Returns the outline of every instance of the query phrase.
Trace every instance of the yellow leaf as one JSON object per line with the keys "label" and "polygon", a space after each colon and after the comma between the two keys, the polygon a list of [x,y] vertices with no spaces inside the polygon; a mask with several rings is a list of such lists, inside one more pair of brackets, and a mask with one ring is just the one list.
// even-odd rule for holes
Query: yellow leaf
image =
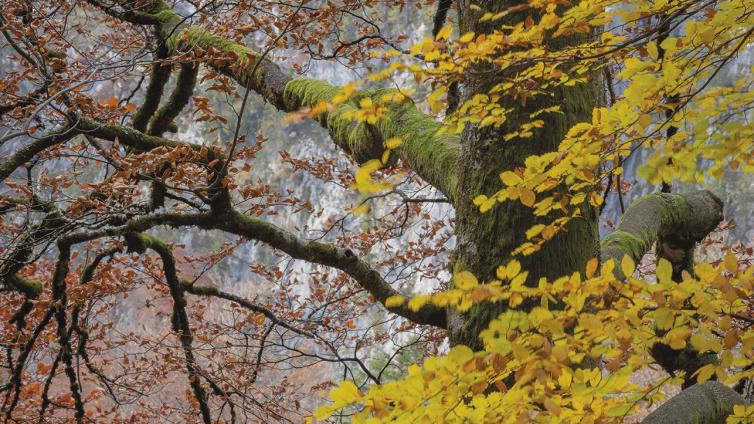
{"label": "yellow leaf", "polygon": [[401,305],[403,304],[405,300],[404,296],[398,295],[394,295],[389,297],[388,297],[385,302],[385,306],[388,308],[396,307]]}
{"label": "yellow leaf", "polygon": [[662,283],[672,282],[672,266],[670,262],[664,258],[660,258],[657,265],[656,273],[658,281]]}
{"label": "yellow leaf", "polygon": [[408,307],[413,311],[417,311],[421,309],[426,303],[430,301],[430,296],[426,295],[418,295],[410,299],[408,303]]}
{"label": "yellow leaf", "polygon": [[445,86],[441,86],[434,91],[428,96],[427,101],[433,114],[437,114],[445,108],[445,101],[440,98],[447,92],[448,88]]}
{"label": "yellow leaf", "polygon": [[622,405],[611,408],[606,412],[609,417],[622,417],[628,414],[634,405],[634,403],[627,403]]}
{"label": "yellow leaf", "polygon": [[730,253],[726,255],[724,259],[724,263],[726,270],[732,273],[736,273],[738,270],[738,260],[734,253]]}
{"label": "yellow leaf", "polygon": [[669,331],[665,336],[665,341],[669,344],[671,348],[678,350],[682,349],[686,347],[686,341],[691,334],[691,329],[686,326],[682,326],[684,327],[675,328]]}
{"label": "yellow leaf", "polygon": [[656,42],[652,41],[647,44],[647,50],[649,57],[653,59],[653,60],[657,60],[659,56],[659,53],[658,48]]}
{"label": "yellow leaf", "polygon": [[597,258],[592,258],[587,262],[586,269],[586,274],[587,278],[592,278],[594,275],[599,263]]}
{"label": "yellow leaf", "polygon": [[656,311],[655,315],[656,327],[661,330],[667,330],[673,327],[675,315],[674,311],[668,308],[661,308]]}
{"label": "yellow leaf", "polygon": [[497,120],[497,117],[490,115],[482,119],[482,120],[479,125],[479,128],[483,128],[490,125],[494,124]]}
{"label": "yellow leaf", "polygon": [[353,382],[345,380],[340,385],[340,386],[330,391],[330,397],[334,402],[338,402],[346,404],[353,402],[362,396],[359,390]]}
{"label": "yellow leaf", "polygon": [[546,226],[542,224],[538,224],[531,227],[531,228],[526,231],[526,235],[527,239],[531,239],[540,234],[545,227]]}
{"label": "yellow leaf", "polygon": [[363,109],[369,108],[373,106],[373,102],[372,99],[367,97],[360,100],[359,104],[361,108],[365,108]]}
{"label": "yellow leaf", "polygon": [[546,15],[542,17],[540,24],[545,29],[550,29],[555,27],[560,21],[559,17],[557,15],[553,14],[546,14]]}
{"label": "yellow leaf", "polygon": [[524,188],[521,190],[520,197],[521,203],[529,207],[533,207],[535,203],[536,199],[535,194],[532,190]]}
{"label": "yellow leaf", "polygon": [[624,255],[624,256],[621,261],[621,270],[626,278],[630,277],[633,273],[635,269],[635,263],[633,259],[628,255]]}
{"label": "yellow leaf", "polygon": [[506,171],[500,174],[501,181],[508,186],[512,186],[520,184],[523,181],[520,176],[519,176],[515,173],[511,171]]}
{"label": "yellow leaf", "polygon": [[452,27],[450,26],[444,26],[437,34],[436,39],[439,40],[446,40],[448,39],[452,32]]}
{"label": "yellow leaf", "polygon": [[696,380],[697,384],[701,384],[709,380],[715,371],[715,364],[707,364],[702,367],[694,373]]}
{"label": "yellow leaf", "polygon": [[506,269],[506,278],[508,279],[512,279],[518,275],[520,274],[522,268],[520,262],[515,260],[513,260],[507,264]]}
{"label": "yellow leaf", "polygon": [[475,276],[471,273],[467,271],[462,271],[454,274],[453,279],[455,286],[460,289],[464,290],[468,290],[479,285],[478,281]]}
{"label": "yellow leaf", "polygon": [[652,122],[652,118],[651,115],[647,114],[643,114],[638,118],[637,123],[637,125],[643,129],[647,128]]}
{"label": "yellow leaf", "polygon": [[458,39],[459,42],[463,43],[467,43],[471,41],[473,39],[475,34],[472,32],[467,32]]}
{"label": "yellow leaf", "polygon": [[603,202],[603,197],[594,191],[590,193],[590,197],[589,202],[591,205],[596,207],[601,205]]}

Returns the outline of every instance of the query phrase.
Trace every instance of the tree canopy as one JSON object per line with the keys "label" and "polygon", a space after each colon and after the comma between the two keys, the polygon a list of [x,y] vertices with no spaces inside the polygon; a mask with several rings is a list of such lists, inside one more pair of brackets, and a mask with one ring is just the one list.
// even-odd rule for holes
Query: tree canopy
{"label": "tree canopy", "polygon": [[[598,0],[212,1],[117,0],[55,1],[7,0],[0,15],[3,53],[0,88],[0,341],[4,350],[0,386],[4,421],[152,421],[160,419],[197,422],[567,422],[724,423],[752,422],[754,415],[753,247],[723,237],[733,224],[719,188],[733,174],[754,172],[753,66],[744,62],[754,42],[754,5],[744,0]],[[334,63],[354,74],[323,77],[317,70]],[[610,201],[618,219],[606,218]]]}

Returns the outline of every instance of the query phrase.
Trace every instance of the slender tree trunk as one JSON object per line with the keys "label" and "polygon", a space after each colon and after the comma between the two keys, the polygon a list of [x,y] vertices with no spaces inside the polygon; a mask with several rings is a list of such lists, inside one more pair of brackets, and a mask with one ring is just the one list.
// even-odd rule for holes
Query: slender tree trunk
{"label": "slender tree trunk", "polygon": [[[556,150],[565,133],[573,124],[590,120],[592,111],[600,97],[597,85],[595,81],[585,84],[554,89],[551,96],[539,96],[524,102],[507,98],[503,106],[515,108],[500,128],[489,126],[484,128],[468,127],[461,136],[462,153],[458,164],[459,185],[456,205],[458,248],[454,269],[471,271],[480,281],[489,281],[495,278],[495,268],[511,259],[511,251],[526,241],[525,231],[538,222],[531,209],[516,201],[508,201],[482,214],[471,200],[479,194],[492,194],[501,188],[500,172],[524,166],[524,161],[528,156]],[[546,243],[541,250],[531,255],[516,257],[529,273],[528,284],[536,284],[541,277],[554,278],[583,270],[587,261],[596,255],[598,246],[597,214],[590,206],[584,206],[582,219],[573,220],[565,231]],[[465,315],[450,312],[448,326],[451,344],[465,344],[478,349],[482,347],[478,335],[506,306],[499,304],[479,306]],[[492,27],[489,23],[478,23],[479,17],[486,11],[497,12],[519,3],[510,1],[474,1],[483,10],[475,11],[469,7],[471,0],[460,0],[458,4],[460,34],[470,31],[478,34],[491,31]],[[462,97],[464,101],[479,93],[488,93],[491,87],[503,81],[516,70],[496,71],[487,65],[469,74],[463,85]],[[547,114],[545,127],[535,130],[533,138],[504,140],[502,135],[517,130],[521,123],[531,122],[530,113],[554,105],[560,105],[563,114]],[[511,22],[521,21],[523,17],[518,14],[509,18]],[[559,44],[577,41],[557,39]]]}

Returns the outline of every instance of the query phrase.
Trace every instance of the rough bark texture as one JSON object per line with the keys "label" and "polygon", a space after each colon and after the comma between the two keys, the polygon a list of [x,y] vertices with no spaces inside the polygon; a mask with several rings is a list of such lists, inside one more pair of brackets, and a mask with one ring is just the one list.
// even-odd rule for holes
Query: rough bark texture
{"label": "rough bark texture", "polygon": [[[539,222],[531,209],[516,201],[509,201],[482,214],[471,200],[479,194],[492,194],[501,187],[500,172],[524,166],[525,157],[555,150],[569,128],[574,124],[591,119],[591,112],[598,103],[599,94],[595,84],[591,83],[555,89],[550,97],[542,96],[522,102],[507,100],[505,106],[514,108],[515,112],[507,116],[506,124],[500,127],[467,128],[462,135],[462,152],[458,163],[459,193],[456,203],[458,247],[455,270],[469,270],[482,281],[494,279],[496,266],[509,261],[511,251],[526,241],[525,231]],[[524,269],[529,270],[529,283],[536,283],[540,277],[554,278],[583,270],[587,261],[597,254],[597,215],[589,206],[582,211],[585,219],[573,220],[566,230],[548,242],[538,253],[519,258]],[[454,314],[449,326],[452,344],[464,344],[477,348],[481,347],[477,336],[502,309],[501,305],[485,305],[473,309],[468,315]],[[497,1],[475,2],[483,10],[475,11],[469,7],[472,2],[464,0],[459,2],[460,32],[484,33],[491,29],[490,24],[479,23],[478,18],[486,11],[496,12],[519,3],[512,1]],[[547,124],[535,132],[532,138],[503,141],[503,135],[516,130],[523,123],[532,121],[528,114],[542,108],[560,104],[563,114],[548,116]],[[468,73],[462,95],[464,100],[478,93],[486,93],[494,85],[503,81],[511,70],[497,73],[487,68]],[[518,14],[510,19],[519,21],[524,17]]]}
{"label": "rough bark texture", "polygon": [[714,381],[710,381],[703,384],[692,386],[669,400],[645,418],[641,424],[724,424],[727,416],[731,414],[734,405],[745,403],[742,397],[732,389]]}

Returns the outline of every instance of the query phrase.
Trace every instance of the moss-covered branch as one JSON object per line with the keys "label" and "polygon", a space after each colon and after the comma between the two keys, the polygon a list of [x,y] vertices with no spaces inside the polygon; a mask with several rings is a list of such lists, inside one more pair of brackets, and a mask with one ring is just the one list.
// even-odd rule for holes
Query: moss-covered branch
{"label": "moss-covered branch", "polygon": [[192,63],[183,63],[177,78],[175,87],[171,95],[166,104],[161,107],[152,118],[149,130],[149,135],[160,136],[168,130],[173,121],[188,103],[193,93],[199,67]]}
{"label": "moss-covered branch", "polygon": [[198,403],[205,424],[210,424],[212,420],[207,400],[207,395],[201,383],[201,376],[198,363],[197,363],[192,349],[193,338],[187,313],[185,308],[186,304],[182,286],[177,274],[175,259],[169,247],[160,240],[150,235],[140,234],[143,244],[157,253],[161,258],[166,281],[173,301],[173,308],[172,319],[173,329],[179,336],[184,353],[186,367],[190,385]]}
{"label": "moss-covered branch", "polygon": [[156,52],[149,81],[142,104],[133,116],[133,127],[141,132],[145,132],[149,121],[157,110],[164,91],[164,87],[169,79],[171,72],[171,67],[163,62],[168,55],[167,49],[164,43],[159,38],[159,31],[155,30],[156,39],[158,39]]}
{"label": "moss-covered branch", "polygon": [[44,136],[33,141],[27,145],[19,149],[8,158],[0,162],[0,183],[9,177],[14,171],[28,162],[38,154],[47,149],[56,145],[66,142],[78,134],[73,127],[68,126],[54,133]]}
{"label": "moss-covered branch", "polygon": [[745,403],[743,398],[732,389],[716,381],[709,381],[705,383],[693,386],[683,391],[669,400],[645,418],[641,424],[722,424],[726,422],[726,417],[731,414],[734,405]]}
{"label": "moss-covered branch", "polygon": [[[308,242],[300,239],[291,233],[264,221],[240,213],[232,209],[194,214],[168,213],[156,214],[133,218],[120,227],[108,227],[93,231],[78,231],[70,233],[63,238],[65,243],[81,243],[105,237],[122,236],[127,233],[134,233],[148,230],[157,226],[168,226],[175,227],[194,226],[209,230],[213,229],[225,231],[264,243],[287,254],[295,259],[299,259],[341,270],[350,276],[379,302],[384,305],[389,297],[401,294],[382,278],[378,272],[347,249],[338,248],[332,245],[318,242]],[[406,306],[409,302],[404,302],[402,306],[385,307],[390,311],[419,324],[431,325],[441,328],[446,326],[446,310],[429,304],[415,312]]]}
{"label": "moss-covered branch", "polygon": [[[358,124],[343,118],[343,113],[357,107],[353,101],[338,106],[336,111],[323,115],[319,121],[331,134],[334,142],[360,162],[381,157],[385,140],[394,137],[401,137],[404,143],[395,151],[399,157],[415,169],[420,176],[446,195],[451,201],[455,198],[457,181],[456,164],[460,150],[458,138],[454,136],[436,134],[441,124],[421,112],[412,103],[392,105],[388,113],[389,119],[372,126]],[[230,77],[240,84],[254,91],[282,111],[289,112],[316,105],[320,101],[330,100],[340,89],[324,82],[301,78],[292,78],[291,73],[265,58],[258,63],[261,54],[248,47],[218,36],[199,27],[179,27],[185,21],[164,3],[157,3],[151,14],[161,21],[160,30],[169,52],[173,54],[196,47],[217,51],[220,59],[208,61],[209,66]],[[377,100],[388,92],[383,90],[357,92],[354,101],[367,97]]]}
{"label": "moss-covered branch", "polygon": [[40,281],[28,280],[17,275],[18,271],[23,267],[32,256],[34,248],[40,244],[53,240],[58,234],[66,230],[66,219],[56,210],[45,215],[40,222],[18,238],[15,243],[4,256],[3,260],[0,264],[0,280],[6,287],[10,287],[24,294],[29,298],[36,298],[43,289],[43,285]]}
{"label": "moss-covered branch", "polygon": [[[331,267],[343,271],[351,277],[378,301],[384,305],[389,297],[400,294],[375,270],[368,264],[357,257],[354,253],[347,249],[338,248],[332,245],[316,242],[309,242],[301,240],[292,234],[269,223],[232,211],[228,215],[219,217],[218,222],[220,229],[252,239],[260,241],[274,248],[282,251],[294,258]],[[399,306],[385,307],[390,311],[420,324],[426,324],[444,328],[446,324],[446,310],[429,304],[418,311],[413,311],[406,306],[408,301]]]}
{"label": "moss-covered branch", "polygon": [[[644,197],[636,201],[626,210],[617,229],[601,242],[601,260],[606,261],[611,259],[619,263],[625,255],[629,255],[638,264],[652,246],[657,243],[658,256],[670,261],[674,269],[674,278],[678,280],[682,271],[690,269],[695,244],[700,241],[720,223],[723,217],[722,210],[723,204],[715,195],[706,190],[685,194],[656,193]],[[616,267],[616,272],[620,273],[620,267]]]}
{"label": "moss-covered branch", "polygon": [[[693,273],[692,265],[695,245],[714,229],[722,219],[722,202],[711,192],[703,190],[687,194],[658,193],[646,196],[636,201],[626,210],[617,229],[601,242],[601,261],[613,260],[618,264],[626,254],[638,264],[653,245],[657,245],[658,258],[668,259],[673,267],[673,279],[680,281],[683,270]],[[731,405],[722,408],[720,403],[733,390],[716,383],[709,382],[702,385],[693,385],[695,381],[694,372],[704,365],[717,360],[715,355],[702,353],[690,348],[676,350],[665,344],[657,343],[652,348],[652,356],[668,373],[685,372],[686,380],[683,392],[647,418],[646,423],[709,423],[724,422],[724,417],[728,415]],[[614,269],[619,278],[625,278],[619,265]]]}

